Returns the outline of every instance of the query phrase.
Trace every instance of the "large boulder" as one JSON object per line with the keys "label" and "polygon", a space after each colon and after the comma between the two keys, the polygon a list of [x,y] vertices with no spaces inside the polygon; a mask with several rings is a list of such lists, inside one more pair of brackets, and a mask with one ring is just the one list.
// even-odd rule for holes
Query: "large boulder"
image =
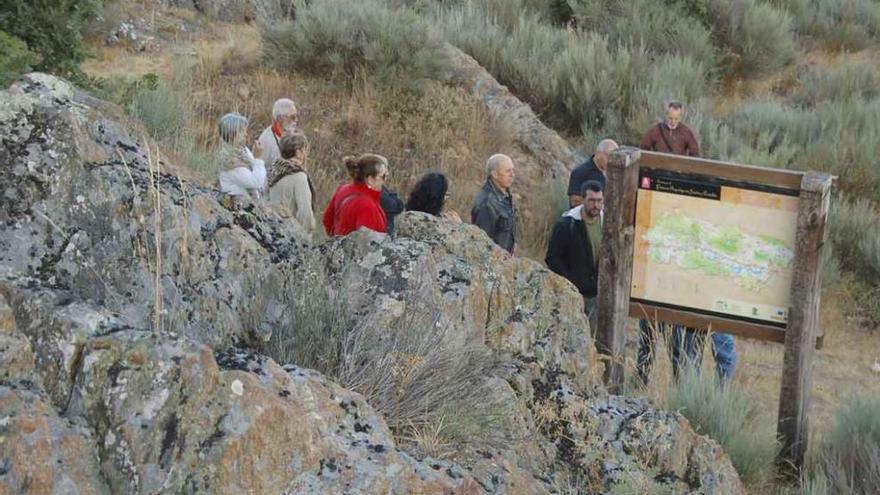
{"label": "large boulder", "polygon": [[144,140],[144,135],[127,127],[117,109],[94,99],[61,79],[33,73],[6,90],[0,103],[0,164],[0,223],[0,278],[17,279],[28,277],[66,292],[73,301],[90,301],[113,312],[125,324],[180,332],[206,344],[222,347],[240,341],[266,338],[276,324],[277,300],[260,301],[265,311],[256,319],[249,317],[261,280],[275,270],[275,265],[295,259],[297,250],[306,243],[306,236],[291,223],[276,218],[250,203],[229,210],[218,202],[219,193],[183,181],[166,170],[168,164],[160,160],[160,151]]}

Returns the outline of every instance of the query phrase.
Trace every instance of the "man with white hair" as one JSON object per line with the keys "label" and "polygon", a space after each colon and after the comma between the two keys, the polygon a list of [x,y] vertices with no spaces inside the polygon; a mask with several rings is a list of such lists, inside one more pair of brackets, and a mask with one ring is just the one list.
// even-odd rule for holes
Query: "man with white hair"
{"label": "man with white hair", "polygon": [[614,141],[610,139],[604,139],[599,142],[593,155],[587,161],[573,169],[571,173],[568,187],[569,205],[573,208],[583,203],[583,198],[581,195],[582,185],[588,181],[594,181],[599,183],[604,190],[609,155],[614,151],[618,149],[618,144]]}
{"label": "man with white hair", "polygon": [[286,134],[292,134],[297,130],[298,114],[297,109],[293,101],[285,97],[274,102],[272,111],[273,123],[262,132],[258,140],[262,148],[262,153],[260,157],[266,163],[270,164],[281,158],[280,147],[280,140]]}
{"label": "man with white hair", "polygon": [[509,252],[513,253],[516,241],[517,221],[516,214],[510,189],[515,178],[514,163],[510,157],[502,154],[494,154],[486,161],[486,182],[475,199],[471,213],[472,223],[484,230],[495,243]]}

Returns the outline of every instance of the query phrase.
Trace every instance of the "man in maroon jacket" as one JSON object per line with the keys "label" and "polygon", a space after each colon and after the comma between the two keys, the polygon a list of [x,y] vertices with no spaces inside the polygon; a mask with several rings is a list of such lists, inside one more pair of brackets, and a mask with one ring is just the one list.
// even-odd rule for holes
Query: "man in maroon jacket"
{"label": "man in maroon jacket", "polygon": [[690,128],[681,122],[683,111],[683,104],[677,101],[672,101],[667,104],[665,120],[654,125],[647,131],[641,140],[639,147],[646,150],[689,156],[700,157],[701,153],[699,144]]}
{"label": "man in maroon jacket", "polygon": [[[646,150],[696,157],[701,157],[700,146],[692,131],[681,121],[684,106],[679,101],[672,101],[667,104],[665,121],[653,125],[643,137],[639,147]],[[682,364],[689,365],[699,370],[702,353],[702,335],[695,329],[673,324],[673,334],[671,340],[671,356],[674,377],[678,379],[679,369]],[[712,352],[716,362],[716,372],[720,381],[724,383],[730,382],[735,374],[737,359],[735,341],[732,335],[714,331],[711,335]],[[640,346],[637,361],[637,369],[638,375],[643,384],[647,385],[648,377],[653,361],[653,338],[651,324],[645,318],[639,321],[640,333]],[[667,325],[661,321],[654,324],[662,331]]]}

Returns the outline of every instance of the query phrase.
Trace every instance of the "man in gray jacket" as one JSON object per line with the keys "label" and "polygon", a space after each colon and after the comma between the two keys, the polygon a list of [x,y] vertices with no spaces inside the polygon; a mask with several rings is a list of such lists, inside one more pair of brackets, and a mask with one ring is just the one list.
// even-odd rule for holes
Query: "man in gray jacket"
{"label": "man in gray jacket", "polygon": [[511,158],[502,154],[495,154],[488,159],[486,165],[487,180],[474,201],[471,215],[472,223],[484,230],[494,242],[509,252],[513,253],[516,241],[516,214],[510,189],[515,177],[514,164]]}

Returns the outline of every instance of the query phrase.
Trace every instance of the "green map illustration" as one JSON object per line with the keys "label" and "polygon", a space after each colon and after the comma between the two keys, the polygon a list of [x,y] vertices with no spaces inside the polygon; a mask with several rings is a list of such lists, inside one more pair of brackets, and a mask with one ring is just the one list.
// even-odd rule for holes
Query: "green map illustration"
{"label": "green map illustration", "polygon": [[729,277],[734,283],[751,291],[757,291],[777,273],[791,265],[794,254],[784,241],[771,236],[746,234],[736,226],[719,226],[705,220],[695,219],[678,212],[666,212],[644,233],[644,238],[649,244],[648,255],[653,262],[671,264],[689,270],[697,270],[707,275]]}

